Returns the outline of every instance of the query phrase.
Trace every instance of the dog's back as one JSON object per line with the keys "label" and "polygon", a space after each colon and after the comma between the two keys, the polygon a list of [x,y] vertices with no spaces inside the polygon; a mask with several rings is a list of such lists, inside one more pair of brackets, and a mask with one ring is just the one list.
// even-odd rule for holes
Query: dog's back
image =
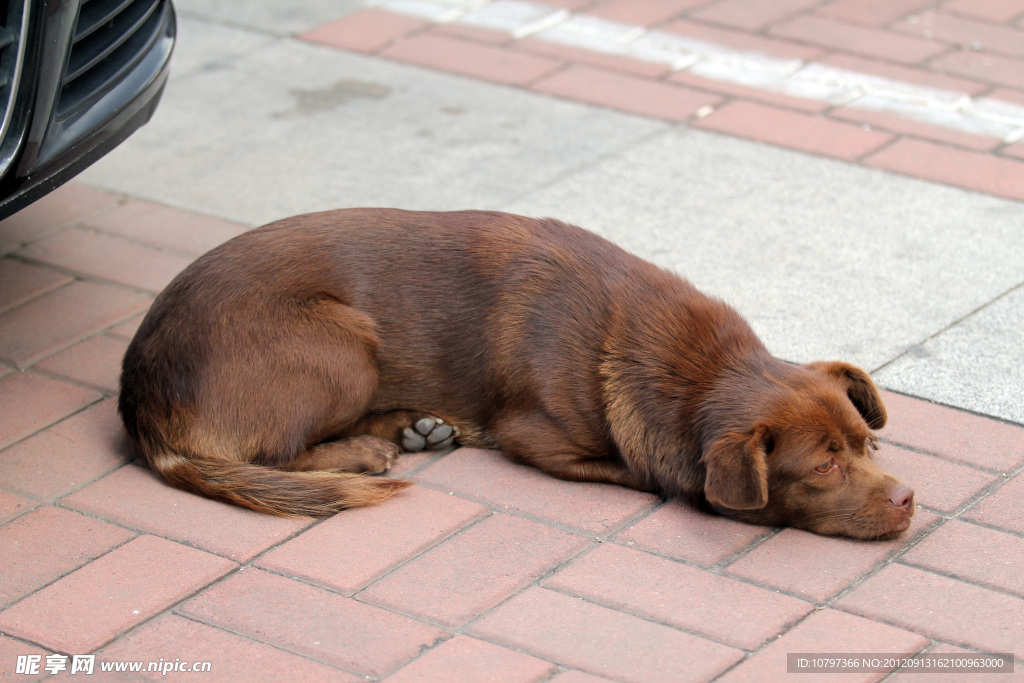
{"label": "dog's back", "polygon": [[[552,220],[540,221],[494,212],[437,213],[366,209],[336,211],[287,219],[244,234],[204,255],[179,275],[156,300],[125,355],[119,407],[129,433],[153,468],[175,484],[257,509],[319,515],[395,491],[402,482],[275,471],[318,442],[342,435],[365,415],[412,409],[441,416],[460,428],[460,443],[498,447],[491,428],[495,417],[508,405],[546,403],[577,441],[612,458],[604,416],[600,372],[602,344],[625,289],[644,287],[643,280],[665,276],[657,269],[587,231]],[[268,500],[270,488],[299,492],[329,482],[336,488],[318,493],[315,501],[278,503]],[[267,480],[250,494],[237,495],[244,479],[257,476]],[[339,495],[337,505],[327,502],[339,486],[361,491]],[[210,479],[232,483],[213,488]],[[628,295],[627,306],[644,303]]]}

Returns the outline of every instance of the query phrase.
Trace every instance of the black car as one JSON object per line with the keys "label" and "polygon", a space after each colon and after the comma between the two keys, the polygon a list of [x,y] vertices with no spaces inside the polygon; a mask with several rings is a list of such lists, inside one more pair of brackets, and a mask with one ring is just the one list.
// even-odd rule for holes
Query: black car
{"label": "black car", "polygon": [[176,31],[174,11],[170,0],[0,0],[0,205],[1,220],[66,182],[126,139],[152,116],[163,92]]}

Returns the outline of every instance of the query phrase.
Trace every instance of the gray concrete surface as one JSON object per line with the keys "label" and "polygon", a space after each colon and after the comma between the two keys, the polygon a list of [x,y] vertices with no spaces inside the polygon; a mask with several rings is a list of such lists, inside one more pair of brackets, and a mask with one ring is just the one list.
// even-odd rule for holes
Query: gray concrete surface
{"label": "gray concrete surface", "polygon": [[240,2],[236,0],[176,0],[175,7],[182,18],[195,18],[207,23],[234,26],[278,36],[288,36],[304,32],[343,17],[374,3],[361,0],[251,0]]}
{"label": "gray concrete surface", "polygon": [[[157,115],[122,148],[92,169],[82,179],[140,196],[256,225],[288,215],[343,206],[369,205],[432,209],[497,206],[542,188],[654,133],[668,130],[665,124],[565,102],[291,40],[262,41],[266,38],[223,26],[202,26],[182,44],[183,75],[173,77]],[[182,21],[183,33],[199,22]]]}
{"label": "gray concrete surface", "polygon": [[234,3],[179,1],[181,38],[170,85],[155,120],[80,178],[96,186],[254,225],[290,214],[346,206],[375,205],[433,209],[496,208],[575,221],[689,277],[700,287],[731,302],[747,316],[775,354],[785,359],[845,358],[871,369],[884,387],[1024,424],[1024,205],[777,148],[298,42],[286,36],[341,16],[359,3],[261,1],[236,12]]}

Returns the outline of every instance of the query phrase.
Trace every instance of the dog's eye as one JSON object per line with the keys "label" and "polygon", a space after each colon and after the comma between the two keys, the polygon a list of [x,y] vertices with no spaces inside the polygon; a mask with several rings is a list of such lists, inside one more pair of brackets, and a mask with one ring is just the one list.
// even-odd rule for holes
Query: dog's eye
{"label": "dog's eye", "polygon": [[814,468],[815,471],[820,474],[825,474],[829,472],[833,468],[834,464],[833,460],[830,460]]}

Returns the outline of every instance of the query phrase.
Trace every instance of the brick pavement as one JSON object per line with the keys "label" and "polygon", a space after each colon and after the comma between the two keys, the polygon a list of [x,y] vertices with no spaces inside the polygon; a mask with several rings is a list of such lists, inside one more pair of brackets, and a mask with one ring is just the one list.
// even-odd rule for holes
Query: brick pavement
{"label": "brick pavement", "polygon": [[500,1],[390,0],[303,34],[302,39],[630,112],[668,120],[1000,196],[1024,200],[1024,5],[1019,2],[964,2],[841,0],[606,0],[550,0],[545,3]]}
{"label": "brick pavement", "polygon": [[[97,653],[98,661],[195,659],[214,662],[212,681],[299,671],[310,680],[482,680],[486,675],[498,680],[759,680],[782,677],[786,652],[1024,652],[1024,589],[1019,570],[1024,551],[1024,428],[896,394],[886,394],[892,417],[879,458],[918,489],[920,509],[909,534],[895,541],[868,543],[744,525],[622,488],[561,482],[482,450],[460,449],[445,455],[410,455],[396,471],[420,484],[387,503],[322,520],[270,518],[171,489],[133,462],[114,409],[117,363],[147,303],[163,280],[126,281],[113,261],[78,263],[76,251],[42,247],[74,240],[128,247],[144,263],[177,264],[207,248],[202,235],[230,236],[243,227],[73,183],[0,225],[0,236],[12,236],[0,272],[17,275],[0,312],[0,415],[0,552],[7,568],[0,579],[0,679],[12,672],[18,654]],[[873,680],[872,674],[845,674],[842,680]]]}
{"label": "brick pavement", "polygon": [[[97,654],[97,661],[211,661],[213,670],[201,680],[557,681],[779,680],[789,652],[942,653],[1014,652],[1024,665],[1024,427],[888,392],[891,420],[879,458],[918,490],[919,514],[907,535],[894,541],[869,543],[745,525],[621,488],[560,482],[488,452],[469,449],[403,458],[395,472],[420,484],[379,506],[346,512],[326,520],[270,518],[171,489],[133,462],[114,409],[119,358],[152,297],[185,262],[246,227],[74,183],[0,224],[0,672],[0,680],[34,680],[12,674],[18,655]],[[1024,185],[1022,145],[890,112],[873,112],[711,78],[636,57],[544,40],[540,31],[518,35],[462,21],[435,22],[423,16],[424,2],[359,11],[304,38],[542,92],[690,124],[1014,198]],[[1020,76],[1024,2],[1005,0],[921,1],[551,0],[547,4],[627,26],[661,30],[767,55],[963,93],[971,99],[1024,104],[1024,77]],[[880,680],[881,674],[843,674],[842,681]],[[900,673],[890,680],[925,680]]]}

